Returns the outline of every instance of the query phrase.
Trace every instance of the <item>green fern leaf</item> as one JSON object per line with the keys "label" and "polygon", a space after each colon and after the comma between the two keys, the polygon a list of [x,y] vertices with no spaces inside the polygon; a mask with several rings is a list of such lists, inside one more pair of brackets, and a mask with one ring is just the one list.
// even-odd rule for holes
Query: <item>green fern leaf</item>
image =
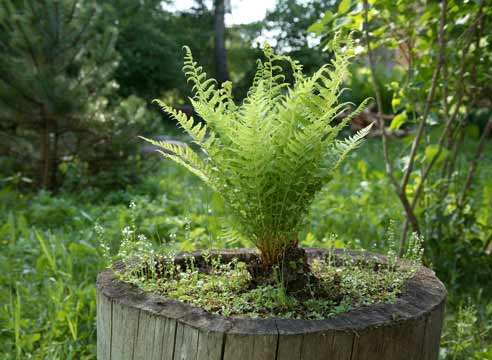
{"label": "green fern leaf", "polygon": [[[186,46],[183,71],[192,86],[193,96],[190,100],[195,111],[204,122],[200,122],[158,101],[161,108],[174,119],[202,150],[200,154],[193,151],[190,147],[148,140],[159,148],[163,156],[181,165],[200,178],[219,194],[228,211],[232,226],[228,233],[235,244],[240,237],[250,239],[260,250],[266,262],[275,262],[283,248],[298,243],[297,235],[314,198],[330,178],[332,173],[348,155],[352,151],[359,146],[372,127],[366,128],[344,140],[337,139],[340,131],[367,106],[365,101],[349,114],[345,115],[350,104],[338,102],[341,95],[345,90],[342,86],[353,51],[349,48],[353,45],[350,40],[345,42],[347,49],[338,52],[330,64],[322,67],[311,76],[304,76],[301,63],[287,56],[275,54],[269,45],[264,46],[265,59],[257,61],[257,71],[243,104],[236,105],[232,95],[232,84],[226,81],[220,88],[214,79],[208,78],[202,67],[195,62],[190,49]],[[285,82],[284,65],[291,70],[294,83]]]}

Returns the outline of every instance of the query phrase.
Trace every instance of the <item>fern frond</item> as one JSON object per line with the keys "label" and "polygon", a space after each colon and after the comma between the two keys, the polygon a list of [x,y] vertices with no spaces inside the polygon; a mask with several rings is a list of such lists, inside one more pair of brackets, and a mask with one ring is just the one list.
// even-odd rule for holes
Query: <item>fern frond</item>
{"label": "fern frond", "polygon": [[[367,104],[370,100],[369,98],[363,101],[357,108],[348,115],[344,117],[342,121],[330,131],[331,133],[327,138],[325,141],[329,142],[333,141],[333,140],[338,134],[352,119],[360,114],[366,108]],[[348,105],[348,103],[347,103],[343,105]]]}
{"label": "fern frond", "polygon": [[161,108],[164,112],[168,114],[179,123],[179,124],[185,131],[193,140],[197,144],[201,146],[205,151],[211,148],[212,144],[216,139],[215,135],[213,131],[209,130],[206,124],[194,121],[193,117],[189,117],[184,113],[173,108],[167,105],[159,100],[154,100]]}
{"label": "fern frond", "polygon": [[225,225],[221,230],[221,233],[220,238],[222,238],[229,247],[233,247],[244,246],[244,244],[246,244],[250,242],[248,238],[247,238],[240,232],[235,228],[230,226]]}
{"label": "fern frond", "polygon": [[170,159],[182,166],[197,176],[207,184],[216,190],[216,186],[212,172],[209,164],[203,159],[186,144],[179,144],[163,141],[158,141],[140,136],[140,138],[153,145],[159,148],[156,151],[166,158]]}
{"label": "fern frond", "polygon": [[[227,233],[235,245],[240,236],[249,238],[269,259],[275,259],[278,252],[286,245],[297,243],[296,235],[315,196],[329,179],[333,171],[362,141],[369,131],[370,126],[344,140],[336,139],[340,132],[367,105],[366,101],[334,125],[334,121],[351,104],[338,101],[344,90],[342,86],[353,53],[350,49],[338,52],[330,64],[323,66],[311,76],[304,76],[302,65],[288,56],[275,54],[269,44],[263,47],[265,60],[257,62],[257,70],[246,98],[241,105],[236,105],[232,95],[232,84],[226,81],[219,88],[216,81],[208,78],[202,67],[195,62],[189,48],[185,47],[184,72],[193,89],[193,96],[190,100],[195,111],[205,122],[197,122],[191,117],[160,102],[161,108],[178,122],[205,154],[202,158],[189,147],[162,142],[155,142],[163,155],[189,170],[219,193],[235,226]],[[283,69],[284,65],[289,65],[295,84],[287,83]]]}
{"label": "fern frond", "polygon": [[183,70],[187,78],[187,81],[193,84],[192,90],[195,92],[195,96],[200,100],[206,102],[209,98],[212,93],[216,90],[216,86],[217,82],[215,79],[207,79],[207,74],[203,70],[203,68],[194,61],[192,53],[189,47],[185,46],[182,48],[185,50],[184,65]]}
{"label": "fern frond", "polygon": [[374,124],[374,122],[366,127],[360,130],[354,135],[343,140],[342,141],[336,140],[334,144],[334,149],[338,157],[338,158],[332,168],[333,169],[338,168],[342,161],[347,157],[349,153],[357,148],[361,144],[364,139],[369,133]]}

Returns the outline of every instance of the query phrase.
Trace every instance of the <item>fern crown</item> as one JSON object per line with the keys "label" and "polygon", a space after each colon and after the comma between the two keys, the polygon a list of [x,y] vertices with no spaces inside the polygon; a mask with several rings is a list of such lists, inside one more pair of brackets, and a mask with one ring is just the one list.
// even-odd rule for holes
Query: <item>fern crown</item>
{"label": "fern crown", "polygon": [[[274,54],[270,46],[264,45],[265,61],[257,60],[257,71],[246,98],[240,106],[233,101],[231,82],[225,82],[219,87],[215,79],[210,79],[193,58],[189,48],[185,46],[184,71],[188,80],[193,86],[193,96],[190,100],[196,112],[204,122],[188,118],[184,113],[156,100],[165,113],[173,117],[201,150],[196,153],[191,147],[144,139],[160,148],[163,156],[183,166],[220,194],[231,216],[233,232],[251,240],[260,250],[265,261],[273,264],[286,246],[297,245],[297,234],[316,194],[330,179],[332,173],[354,148],[358,146],[369,131],[369,127],[346,139],[340,141],[337,136],[344,126],[366,106],[366,100],[349,115],[340,120],[334,121],[351,104],[337,102],[343,90],[341,86],[351,57],[351,51],[339,51],[330,64],[322,67],[311,76],[304,76],[301,63],[286,56]],[[294,84],[286,82],[282,65],[289,65]]]}

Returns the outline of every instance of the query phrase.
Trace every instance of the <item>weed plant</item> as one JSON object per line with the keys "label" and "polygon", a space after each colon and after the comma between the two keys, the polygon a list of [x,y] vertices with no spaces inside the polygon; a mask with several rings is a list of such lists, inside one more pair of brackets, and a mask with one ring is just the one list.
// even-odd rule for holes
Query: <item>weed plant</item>
{"label": "weed plant", "polygon": [[[156,293],[188,303],[213,313],[227,316],[274,317],[309,319],[323,319],[339,313],[346,312],[358,307],[378,303],[392,303],[404,290],[407,280],[412,277],[421,264],[422,258],[422,239],[414,233],[404,258],[404,268],[398,260],[394,246],[390,247],[386,257],[386,263],[379,264],[376,257],[365,261],[357,261],[345,251],[339,261],[335,255],[334,241],[327,256],[312,261],[311,270],[316,280],[316,284],[308,284],[311,288],[307,299],[297,297],[286,292],[279,268],[275,266],[273,281],[257,284],[252,282],[252,278],[246,264],[235,259],[227,263],[205,251],[203,256],[204,264],[200,267],[196,266],[194,257],[188,255],[182,263],[175,262],[176,252],[163,248],[155,252],[143,234],[139,234],[134,226],[123,229],[123,238],[118,256],[126,265],[126,270],[118,273],[122,281],[136,285],[144,290]],[[396,244],[394,232],[390,229],[388,243]]]}

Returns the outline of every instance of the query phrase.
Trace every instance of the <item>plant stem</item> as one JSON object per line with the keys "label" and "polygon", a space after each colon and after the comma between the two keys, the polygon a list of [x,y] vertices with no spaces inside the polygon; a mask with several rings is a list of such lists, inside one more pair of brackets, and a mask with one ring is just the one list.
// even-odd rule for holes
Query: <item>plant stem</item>
{"label": "plant stem", "polygon": [[492,241],[492,233],[488,238],[484,244],[483,248],[482,249],[482,253],[485,253],[487,250],[489,246]]}
{"label": "plant stem", "polygon": [[447,0],[443,0],[441,7],[439,34],[439,51],[438,60],[432,78],[430,91],[429,91],[425,105],[424,112],[419,124],[415,138],[412,144],[408,166],[406,167],[400,187],[405,190],[412,172],[418,147],[424,132],[425,126],[434,98],[439,78],[440,72],[445,60],[445,43],[444,38],[447,7]]}
{"label": "plant stem", "polygon": [[368,16],[369,9],[368,0],[363,0],[364,10],[364,34],[368,55],[371,72],[371,77],[375,93],[378,110],[378,124],[381,129],[383,146],[383,150],[386,168],[386,172],[393,186],[395,191],[403,206],[407,217],[414,231],[419,232],[419,226],[418,221],[411,207],[411,205],[405,192],[399,185],[395,176],[393,167],[388,148],[388,135],[385,128],[382,110],[382,97],[380,88],[376,76],[375,62],[370,44]]}
{"label": "plant stem", "polygon": [[[447,73],[445,56],[446,52],[446,44],[444,27],[446,18],[445,14],[447,7],[447,1],[444,0],[442,5],[441,14],[441,22],[439,35],[440,57],[443,56],[441,66],[444,85],[443,94],[443,98],[445,110],[445,127],[438,141],[438,150],[424,169],[421,176],[420,182],[416,190],[411,204],[412,210],[414,210],[423,190],[425,182],[437,160],[440,156],[448,135],[458,115],[465,93],[464,78],[466,67],[466,59],[473,39],[470,35],[464,49],[460,64],[460,68],[458,84],[460,84],[457,102],[455,109],[451,117],[447,116],[448,107],[447,98]],[[483,5],[483,0],[477,12],[475,19],[470,27],[466,32],[471,33],[478,25],[481,17]],[[402,254],[406,240],[406,229],[409,225],[405,225],[402,233],[402,237],[400,243],[400,255]],[[469,181],[471,182],[473,178],[473,174]]]}
{"label": "plant stem", "polygon": [[484,129],[479,142],[474,157],[471,162],[470,167],[465,184],[463,188],[462,195],[459,203],[459,207],[461,210],[464,206],[466,199],[468,193],[474,178],[481,154],[485,145],[485,141],[492,127],[492,118],[487,123]]}

